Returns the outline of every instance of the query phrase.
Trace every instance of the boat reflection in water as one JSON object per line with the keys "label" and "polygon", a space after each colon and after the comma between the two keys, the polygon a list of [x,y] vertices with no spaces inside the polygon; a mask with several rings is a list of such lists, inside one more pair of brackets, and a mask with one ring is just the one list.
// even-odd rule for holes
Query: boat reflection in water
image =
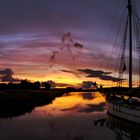
{"label": "boat reflection in water", "polygon": [[126,120],[121,119],[117,117],[115,117],[111,115],[107,115],[107,117],[99,120],[94,121],[94,125],[96,126],[101,125],[99,126],[105,127],[112,131],[113,131],[114,135],[115,133],[116,139],[117,140],[140,140],[140,125]]}

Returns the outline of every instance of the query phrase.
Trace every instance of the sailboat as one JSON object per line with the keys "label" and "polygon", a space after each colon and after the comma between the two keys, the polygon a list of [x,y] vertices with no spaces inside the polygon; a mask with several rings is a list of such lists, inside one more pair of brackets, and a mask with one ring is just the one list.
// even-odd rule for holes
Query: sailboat
{"label": "sailboat", "polygon": [[[129,38],[128,44],[129,46],[129,87],[127,90],[127,100],[121,93],[121,97],[120,94],[113,91],[106,90],[101,87],[99,88],[96,83],[94,84],[102,95],[105,96],[106,100],[106,103],[107,113],[116,117],[117,117],[140,124],[140,99],[137,97],[135,97],[135,92],[139,92],[137,91],[133,91],[132,82],[132,62],[132,54],[133,54],[132,50],[133,46],[133,36],[132,38],[133,33],[132,29],[133,29],[132,25],[138,26],[137,25],[139,24],[134,24],[136,23],[132,22],[133,16],[133,11],[132,0],[128,0],[128,6],[127,4],[128,13],[125,30],[126,34],[124,36],[124,44],[123,49],[125,48],[126,42],[126,38]],[[122,74],[124,69],[126,69],[125,65],[124,56],[122,55],[120,67],[119,74],[120,72],[120,75],[118,79],[118,82],[121,83],[123,79],[122,78]],[[120,90],[124,90],[124,88],[117,88],[115,89],[119,92],[123,92]],[[135,29],[136,34],[140,36],[137,30]],[[135,15],[135,19],[137,16],[138,15]],[[122,54],[124,54],[124,49],[123,52]],[[126,94],[126,91],[125,92]]]}
{"label": "sailboat", "polygon": [[117,95],[114,95],[114,94],[107,96],[109,95],[105,94],[106,96],[106,100],[107,112],[112,115],[128,120],[133,122],[140,123],[140,102],[138,98],[134,97],[133,98],[132,85],[132,49],[133,45],[132,30],[132,14],[133,10],[132,5],[132,0],[128,0],[128,7],[127,5],[128,13],[128,23],[127,23],[129,30],[129,92],[130,92],[129,96],[127,100],[123,99]]}

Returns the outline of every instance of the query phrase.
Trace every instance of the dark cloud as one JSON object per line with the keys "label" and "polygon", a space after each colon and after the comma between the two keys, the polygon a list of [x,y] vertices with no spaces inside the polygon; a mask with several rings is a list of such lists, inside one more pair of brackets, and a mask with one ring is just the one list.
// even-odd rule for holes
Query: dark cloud
{"label": "dark cloud", "polygon": [[[62,34],[61,41],[62,43],[61,50],[65,50],[70,54],[71,54],[73,60],[77,60],[76,59],[79,55],[73,53],[74,48],[75,49],[78,49],[79,52],[79,49],[83,48],[84,46],[78,42],[76,42],[74,38],[69,31],[68,33],[67,33],[63,35]],[[74,52],[76,52],[75,50]]]}
{"label": "dark cloud", "polygon": [[84,74],[89,74],[85,77],[101,77],[103,75],[111,74],[113,72],[105,72],[101,70],[97,70],[87,69],[80,69],[78,71],[86,73]]}
{"label": "dark cloud", "polygon": [[1,70],[0,71],[0,78],[1,82],[16,82],[20,80],[13,78],[14,72],[13,73],[12,69],[8,68],[7,69]]}
{"label": "dark cloud", "polygon": [[50,56],[50,61],[54,61],[56,57],[56,53],[57,55],[58,51],[53,51],[53,53],[51,57]]}
{"label": "dark cloud", "polygon": [[0,70],[0,74],[3,75],[13,75],[14,73],[11,69],[7,68],[8,69]]}
{"label": "dark cloud", "polygon": [[64,45],[60,48],[63,49],[65,48],[63,47],[68,47],[67,50],[71,51],[68,49],[73,48],[81,48],[85,47],[81,44],[75,41],[75,38],[74,40],[70,32],[69,32],[67,33],[63,35],[62,34],[61,40]]}
{"label": "dark cloud", "polygon": [[78,71],[82,72],[88,75],[85,76],[88,77],[92,77],[90,78],[94,77],[92,78],[97,78],[97,77],[101,79],[102,80],[106,80],[116,82],[118,81],[118,78],[110,76],[108,75],[112,73],[113,72],[105,72],[101,70],[97,70],[87,69],[79,69]]}
{"label": "dark cloud", "polygon": [[115,77],[104,75],[103,74],[100,78],[101,80],[105,80],[109,81],[118,82],[119,79]]}
{"label": "dark cloud", "polygon": [[74,73],[72,71],[66,70],[59,70],[62,72],[69,73]]}
{"label": "dark cloud", "polygon": [[[73,53],[73,49],[75,48],[80,49],[78,48],[83,48],[83,45],[79,43],[74,41],[72,38],[72,36],[70,32],[67,33],[63,35],[62,34],[61,41],[62,44],[61,48],[59,43],[56,43],[58,44],[54,43],[56,44],[55,47],[58,47],[60,48],[57,48],[57,52],[56,49],[56,48],[52,48],[52,44],[49,45],[51,45],[50,49],[51,47],[52,55],[50,57],[50,61],[52,64],[48,67],[51,68],[54,66],[56,58],[56,56],[64,52],[64,50],[66,54],[67,53],[71,55],[72,61],[73,59],[74,61],[77,56],[78,55]],[[62,71],[65,72],[67,71]]]}
{"label": "dark cloud", "polygon": [[76,76],[74,77],[80,78],[78,74],[73,71],[67,70],[62,70],[64,69],[58,71],[60,71],[66,73],[72,74]]}
{"label": "dark cloud", "polygon": [[72,36],[71,38],[71,33],[69,32],[65,34],[64,34],[61,39],[62,42],[69,44],[69,43],[73,43]]}
{"label": "dark cloud", "polygon": [[76,48],[83,48],[83,45],[77,42],[75,42],[74,45]]}

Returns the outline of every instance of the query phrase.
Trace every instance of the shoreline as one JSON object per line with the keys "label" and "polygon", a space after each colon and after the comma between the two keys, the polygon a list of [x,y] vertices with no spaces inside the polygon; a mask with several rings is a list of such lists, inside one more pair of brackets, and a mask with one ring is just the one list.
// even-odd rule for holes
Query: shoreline
{"label": "shoreline", "polygon": [[0,118],[6,118],[4,119],[16,117],[26,114],[24,113],[30,113],[36,107],[46,105],[52,103],[52,102],[55,98],[63,96],[66,93],[68,93],[68,91],[62,89],[60,90],[46,90],[40,89],[42,90],[0,90]]}

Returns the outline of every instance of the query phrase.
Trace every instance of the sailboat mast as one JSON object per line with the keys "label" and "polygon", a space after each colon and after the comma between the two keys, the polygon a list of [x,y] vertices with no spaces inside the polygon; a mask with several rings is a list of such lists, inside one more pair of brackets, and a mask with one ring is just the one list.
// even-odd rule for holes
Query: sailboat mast
{"label": "sailboat mast", "polygon": [[132,86],[132,3],[131,5],[132,0],[128,0],[128,8],[129,22],[129,87],[131,90]]}

